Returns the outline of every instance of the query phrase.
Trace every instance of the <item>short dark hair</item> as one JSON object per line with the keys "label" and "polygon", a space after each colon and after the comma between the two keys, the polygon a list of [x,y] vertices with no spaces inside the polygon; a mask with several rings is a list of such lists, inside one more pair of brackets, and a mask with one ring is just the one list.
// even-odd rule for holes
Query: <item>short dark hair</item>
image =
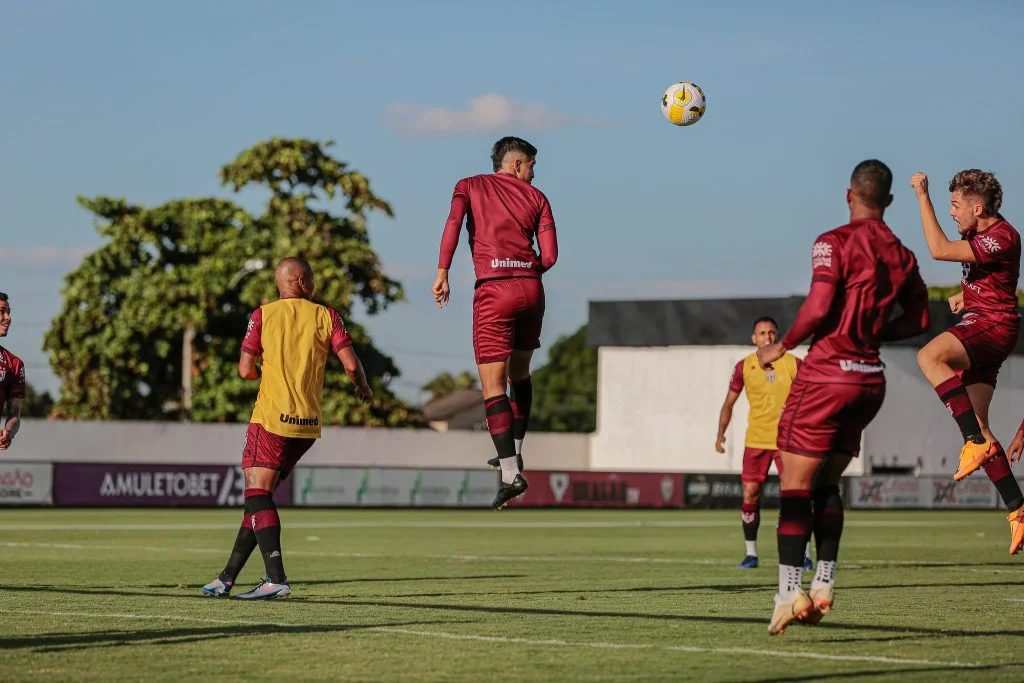
{"label": "short dark hair", "polygon": [[498,140],[492,148],[491,158],[494,172],[500,170],[504,158],[507,153],[518,152],[532,158],[536,157],[538,151],[537,148],[522,138],[511,136],[507,136]]}
{"label": "short dark hair", "polygon": [[770,323],[778,329],[779,327],[778,323],[773,317],[769,316],[762,316],[755,320],[752,327],[752,331],[756,329],[759,324],[764,323]]}
{"label": "short dark hair", "polygon": [[5,292],[0,292],[0,301],[7,302],[8,300],[8,296]]}
{"label": "short dark hair", "polygon": [[997,214],[1001,206],[1003,195],[1001,185],[993,173],[982,171],[978,169],[967,169],[956,174],[949,184],[949,192],[961,191],[962,195],[973,197],[981,201],[985,208],[987,214],[992,215]]}
{"label": "short dark hair", "polygon": [[850,186],[852,191],[865,202],[877,208],[883,209],[888,205],[892,184],[892,173],[887,165],[876,159],[864,160],[856,166],[851,176]]}

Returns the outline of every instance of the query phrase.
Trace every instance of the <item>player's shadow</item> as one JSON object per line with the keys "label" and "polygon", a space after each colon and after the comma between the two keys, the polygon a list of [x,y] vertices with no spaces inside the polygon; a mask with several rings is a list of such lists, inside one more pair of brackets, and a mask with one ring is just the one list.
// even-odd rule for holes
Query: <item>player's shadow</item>
{"label": "player's shadow", "polygon": [[174,645],[230,637],[302,634],[316,634],[339,633],[379,628],[407,627],[442,624],[451,625],[450,620],[411,621],[392,623],[334,625],[316,625],[310,624],[290,625],[261,623],[257,628],[250,624],[240,625],[219,625],[135,630],[137,620],[132,620],[132,630],[108,630],[77,633],[51,633],[20,636],[0,636],[0,650],[30,650],[36,653],[51,653],[100,648],[129,646],[144,644]]}
{"label": "player's shadow", "polygon": [[806,683],[818,681],[850,680],[869,677],[888,676],[900,678],[913,674],[919,674],[923,676],[927,674],[949,673],[955,671],[971,672],[995,671],[1022,667],[1021,663],[1014,663],[1002,664],[988,664],[965,667],[948,667],[942,666],[911,668],[890,668],[853,671],[838,673],[834,672],[830,673],[797,675],[789,675],[778,678],[757,678],[758,683],[783,683],[802,682]]}
{"label": "player's shadow", "polygon": [[[526,574],[492,574],[490,575],[455,576],[431,577],[383,577],[349,578],[326,580],[309,580],[303,579],[295,584],[299,586],[330,585],[341,585],[357,583],[402,582],[411,582],[428,581],[433,582],[467,580],[506,579],[528,578]],[[180,584],[149,584],[140,587],[154,589],[197,589],[200,587]],[[236,587],[242,585],[236,583]]]}
{"label": "player's shadow", "polygon": [[[724,616],[711,614],[691,615],[578,610],[518,607],[507,605],[499,606],[403,602],[386,600],[368,600],[352,599],[334,600],[315,598],[309,598],[302,601],[307,604],[315,604],[396,608],[404,610],[428,610],[479,613],[504,616],[513,615],[528,615],[617,619],[635,619],[649,621],[669,621],[714,624],[750,624],[764,628],[767,620],[765,616],[752,617]],[[1024,637],[1024,630],[971,631],[963,630],[878,624],[857,624],[832,621],[814,625],[814,629],[845,631],[849,630],[899,634],[904,636],[913,634],[948,637]],[[508,595],[510,599],[515,597],[515,593]]]}

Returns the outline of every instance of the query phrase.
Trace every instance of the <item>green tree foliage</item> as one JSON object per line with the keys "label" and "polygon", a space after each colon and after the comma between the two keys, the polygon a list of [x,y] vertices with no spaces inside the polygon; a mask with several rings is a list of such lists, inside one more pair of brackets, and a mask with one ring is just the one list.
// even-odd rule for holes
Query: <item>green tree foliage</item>
{"label": "green tree foliage", "polygon": [[434,400],[451,394],[459,390],[472,389],[478,389],[478,380],[477,375],[468,371],[462,371],[457,375],[453,375],[449,372],[443,372],[434,377],[421,387],[421,390],[430,394],[429,400]]}
{"label": "green tree foliage", "polygon": [[[359,404],[336,359],[329,362],[323,405],[325,424],[419,426],[422,419],[388,390],[388,383],[400,373],[391,359],[376,349],[363,328],[350,318],[355,305],[373,315],[404,296],[400,285],[384,274],[370,243],[365,219],[372,209],[391,215],[390,206],[371,192],[368,179],[325,152],[330,145],[302,139],[274,139],[251,147],[221,169],[221,179],[237,191],[254,185],[270,192],[263,214],[254,217],[231,201],[211,198],[180,200],[149,208],[106,197],[78,200],[97,217],[96,227],[108,243],[90,255],[65,280],[62,309],[43,341],[61,385],[61,397],[54,410],[61,417],[83,419],[165,419],[178,417],[166,407],[181,400],[182,333],[189,324],[194,327],[192,419],[199,421],[247,421],[258,384],[237,377],[237,363],[249,313],[262,302],[276,298],[272,265],[286,255],[302,255],[312,264],[318,282],[317,301],[335,308],[344,319],[375,390],[372,405]],[[246,261],[259,259],[270,266],[248,274],[241,270]],[[331,214],[330,201],[344,198],[345,211]]]}
{"label": "green tree foliage", "polygon": [[47,418],[53,408],[55,402],[52,396],[47,392],[38,392],[32,384],[28,383],[26,386],[25,396],[22,402],[22,409],[21,414],[23,417],[40,418]]}
{"label": "green tree foliage", "polygon": [[572,335],[562,337],[553,344],[549,352],[547,364],[533,372],[534,399],[530,424],[530,430],[561,432],[593,432],[596,426],[597,382],[597,348],[587,345],[585,325]]}

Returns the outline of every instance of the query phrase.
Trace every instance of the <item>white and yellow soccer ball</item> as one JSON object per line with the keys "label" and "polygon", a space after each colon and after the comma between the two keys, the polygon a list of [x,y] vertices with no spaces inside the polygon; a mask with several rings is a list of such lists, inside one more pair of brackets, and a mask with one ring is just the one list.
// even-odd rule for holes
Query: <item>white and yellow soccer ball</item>
{"label": "white and yellow soccer ball", "polygon": [[694,124],[702,118],[706,108],[705,96],[701,88],[694,83],[684,81],[671,84],[665,91],[662,98],[662,112],[666,119],[671,123],[678,126],[688,126]]}

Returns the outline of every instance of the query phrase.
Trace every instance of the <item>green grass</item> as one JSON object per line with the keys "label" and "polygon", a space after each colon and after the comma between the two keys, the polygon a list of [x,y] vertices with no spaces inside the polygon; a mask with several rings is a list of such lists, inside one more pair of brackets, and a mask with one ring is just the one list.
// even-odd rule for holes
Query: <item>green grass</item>
{"label": "green grass", "polygon": [[[1008,528],[999,512],[847,513],[834,612],[818,627],[791,627],[783,637],[769,638],[766,629],[776,584],[774,511],[766,511],[761,532],[762,567],[748,572],[734,568],[743,555],[738,512],[554,511],[375,511],[283,509],[285,563],[294,589],[292,600],[253,603],[202,598],[197,588],[217,574],[232,544],[240,513],[221,510],[8,510],[1,512],[0,669],[4,680],[105,680],[588,681],[944,680],[1017,681],[1024,679],[1024,652],[1020,652],[1024,561],[1007,556]],[[243,591],[257,582],[262,571],[257,553],[238,582]],[[150,525],[154,528],[66,529],[66,525]]]}

